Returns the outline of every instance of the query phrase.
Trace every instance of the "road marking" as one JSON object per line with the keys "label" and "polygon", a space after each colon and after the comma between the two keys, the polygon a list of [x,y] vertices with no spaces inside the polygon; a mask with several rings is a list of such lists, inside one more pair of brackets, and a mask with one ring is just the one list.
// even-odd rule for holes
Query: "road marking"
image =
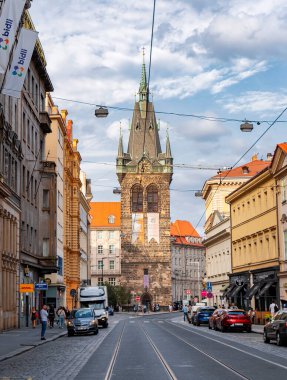
{"label": "road marking", "polygon": [[129,321],[129,323],[135,323],[135,321]]}
{"label": "road marking", "polygon": [[149,321],[144,321],[144,323],[149,323]]}
{"label": "road marking", "polygon": [[[239,348],[233,346],[227,343],[225,343],[221,341],[207,336],[196,332],[195,333],[194,329],[188,329],[181,326],[177,326],[180,328],[187,331],[191,331],[195,334],[205,338],[221,344],[231,348],[233,348],[233,349],[246,354],[259,359],[268,363],[275,365],[284,369],[287,369],[287,366],[282,365],[273,361],[263,358],[255,354],[253,354]],[[166,322],[169,323],[171,322]]]}
{"label": "road marking", "polygon": [[158,323],[165,323],[162,321],[158,321]]}

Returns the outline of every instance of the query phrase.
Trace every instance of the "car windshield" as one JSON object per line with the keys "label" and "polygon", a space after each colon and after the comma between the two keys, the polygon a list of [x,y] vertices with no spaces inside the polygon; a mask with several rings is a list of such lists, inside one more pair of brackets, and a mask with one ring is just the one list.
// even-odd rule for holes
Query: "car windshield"
{"label": "car windshield", "polygon": [[244,315],[247,314],[243,311],[239,311],[231,310],[233,311],[228,311],[228,315]]}
{"label": "car windshield", "polygon": [[199,312],[204,313],[209,313],[210,314],[214,312],[214,309],[203,309],[199,310]]}
{"label": "car windshield", "polygon": [[73,317],[76,318],[89,318],[93,317],[92,312],[91,310],[76,310],[75,312],[74,310]]}

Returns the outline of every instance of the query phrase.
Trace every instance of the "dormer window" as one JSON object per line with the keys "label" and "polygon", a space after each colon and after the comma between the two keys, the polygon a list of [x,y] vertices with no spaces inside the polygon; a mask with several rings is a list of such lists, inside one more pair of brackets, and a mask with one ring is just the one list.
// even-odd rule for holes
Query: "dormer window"
{"label": "dormer window", "polygon": [[108,218],[108,223],[110,224],[114,224],[115,222],[115,216],[114,215],[110,215]]}
{"label": "dormer window", "polygon": [[249,172],[249,168],[247,166],[243,166],[242,169],[243,174],[248,174]]}

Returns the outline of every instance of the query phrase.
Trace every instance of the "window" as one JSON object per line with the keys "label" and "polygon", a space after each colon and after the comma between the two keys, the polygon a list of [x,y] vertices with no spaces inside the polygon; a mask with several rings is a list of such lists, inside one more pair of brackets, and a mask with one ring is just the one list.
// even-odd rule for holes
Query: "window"
{"label": "window", "polygon": [[286,202],[287,198],[286,187],[286,177],[282,179],[282,184],[281,182],[282,190],[282,202]]}
{"label": "window", "polygon": [[30,173],[27,169],[26,182],[26,186],[27,198],[29,201],[29,193],[30,177]]}
{"label": "window", "polygon": [[150,185],[147,189],[147,212],[158,212],[158,190],[156,186],[154,185]]}
{"label": "window", "polygon": [[31,143],[30,139],[31,141],[31,136],[30,125],[30,121],[31,120],[27,119],[27,143],[29,147]]}
{"label": "window", "polygon": [[114,254],[115,252],[115,246],[113,245],[109,245],[109,254]]}
{"label": "window", "polygon": [[111,286],[115,286],[116,284],[116,279],[113,277],[112,277],[108,279],[108,281]]}
{"label": "window", "polygon": [[132,189],[132,194],[131,198],[132,206],[131,204],[132,212],[143,212],[143,190],[141,186],[139,185],[135,185]]}
{"label": "window", "polygon": [[43,208],[49,209],[49,190],[43,190]]}
{"label": "window", "polygon": [[59,275],[63,275],[63,258],[59,256],[57,256],[58,260],[57,267],[58,265],[58,273]]}
{"label": "window", "polygon": [[97,231],[97,237],[98,239],[102,239],[103,238],[103,234],[102,231]]}
{"label": "window", "polygon": [[114,237],[114,231],[109,231],[109,239],[113,239]]}
{"label": "window", "polygon": [[284,260],[287,260],[287,230],[285,230],[284,233],[284,249],[285,255]]}
{"label": "window", "polygon": [[104,282],[102,277],[101,277],[99,278],[98,279],[98,286],[103,286],[104,284]]}
{"label": "window", "polygon": [[25,175],[25,168],[23,165],[22,170],[22,195],[25,196],[25,178],[26,180]]}
{"label": "window", "polygon": [[114,224],[115,222],[115,216],[114,215],[110,215],[108,218],[108,223],[110,224]]}
{"label": "window", "polygon": [[45,110],[45,100],[43,95],[41,92],[41,98],[40,111],[44,112]]}
{"label": "window", "polygon": [[103,254],[103,245],[98,245],[97,249],[97,253],[99,254]]}
{"label": "window", "polygon": [[49,238],[43,238],[43,256],[45,257],[49,256]]}
{"label": "window", "polygon": [[98,260],[98,269],[103,269],[104,265],[103,267],[103,260]]}
{"label": "window", "polygon": [[25,112],[23,112],[23,116],[22,125],[23,129],[22,130],[22,137],[26,142],[26,116]]}
{"label": "window", "polygon": [[115,264],[114,260],[110,260],[109,264],[109,268],[110,270],[114,270],[115,268]]}

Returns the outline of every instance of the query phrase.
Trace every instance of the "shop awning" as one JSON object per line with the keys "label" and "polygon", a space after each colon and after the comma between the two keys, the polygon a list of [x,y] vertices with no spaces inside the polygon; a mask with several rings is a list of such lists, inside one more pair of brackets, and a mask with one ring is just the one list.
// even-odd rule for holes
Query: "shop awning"
{"label": "shop awning", "polygon": [[264,295],[268,290],[274,283],[275,282],[268,282],[264,284],[264,285],[259,292],[259,297]]}
{"label": "shop awning", "polygon": [[257,283],[253,285],[249,290],[246,296],[247,299],[251,300],[254,295],[259,291],[261,284],[259,283]]}
{"label": "shop awning", "polygon": [[231,283],[226,289],[224,292],[222,296],[225,297],[229,297],[230,292],[232,292],[232,291],[236,285],[235,283]]}
{"label": "shop awning", "polygon": [[239,293],[244,286],[246,284],[241,284],[243,285],[235,286],[235,287],[229,295],[229,297],[236,297],[238,293]]}

